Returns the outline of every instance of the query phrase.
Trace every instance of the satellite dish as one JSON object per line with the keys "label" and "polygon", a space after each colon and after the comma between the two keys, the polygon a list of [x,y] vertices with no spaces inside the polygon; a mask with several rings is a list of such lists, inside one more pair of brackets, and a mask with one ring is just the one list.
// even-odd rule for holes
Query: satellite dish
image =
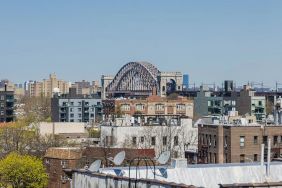
{"label": "satellite dish", "polygon": [[89,171],[94,172],[98,172],[100,168],[101,164],[101,160],[97,160],[93,162],[88,169]]}
{"label": "satellite dish", "polygon": [[125,151],[123,151],[119,152],[114,158],[109,158],[107,159],[111,161],[117,166],[118,166],[122,164],[125,158]]}
{"label": "satellite dish", "polygon": [[162,165],[164,165],[169,161],[170,155],[170,151],[166,151],[162,153],[157,160],[158,163]]}

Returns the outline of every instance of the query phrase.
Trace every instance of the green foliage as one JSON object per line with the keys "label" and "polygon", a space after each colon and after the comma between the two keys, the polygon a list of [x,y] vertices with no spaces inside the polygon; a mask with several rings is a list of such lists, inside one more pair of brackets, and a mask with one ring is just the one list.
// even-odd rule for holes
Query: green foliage
{"label": "green foliage", "polygon": [[[0,157],[12,152],[16,152],[20,154],[24,154],[33,155],[39,157],[43,157],[47,148],[51,147],[55,147],[66,146],[66,142],[60,138],[56,138],[51,135],[45,136],[41,136],[36,127],[38,125],[34,121],[33,117],[31,115],[30,117],[21,119],[15,122],[11,123],[7,126],[3,127],[0,127]],[[29,127],[30,123],[34,125],[34,127]]]}
{"label": "green foliage", "polygon": [[46,173],[45,174],[45,169],[41,160],[35,157],[30,156],[26,155],[20,155],[16,153],[10,153],[10,154],[0,161],[0,185],[4,187],[23,188],[42,188],[46,186],[48,182],[48,177]]}
{"label": "green foliage", "polygon": [[101,134],[100,130],[93,128],[92,128],[88,130],[89,134],[89,137],[92,138],[100,138],[100,132]]}
{"label": "green foliage", "polygon": [[118,106],[115,112],[116,117],[119,118],[123,117],[124,114],[121,109],[121,106]]}

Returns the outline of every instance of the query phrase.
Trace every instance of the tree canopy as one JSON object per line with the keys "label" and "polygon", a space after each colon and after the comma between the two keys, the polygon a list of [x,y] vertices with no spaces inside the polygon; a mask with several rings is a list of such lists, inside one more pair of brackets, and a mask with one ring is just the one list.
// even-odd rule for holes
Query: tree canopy
{"label": "tree canopy", "polygon": [[26,155],[22,155],[15,153],[11,153],[1,160],[0,161],[0,187],[26,188],[42,188],[46,186],[48,182],[48,177],[46,173],[45,174],[45,169],[41,160],[35,157],[30,156]]}

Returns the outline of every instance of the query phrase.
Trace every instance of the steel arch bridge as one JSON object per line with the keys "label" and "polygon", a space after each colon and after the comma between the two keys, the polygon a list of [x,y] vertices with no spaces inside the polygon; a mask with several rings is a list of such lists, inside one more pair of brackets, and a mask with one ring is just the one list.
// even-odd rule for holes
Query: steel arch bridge
{"label": "steel arch bridge", "polygon": [[106,88],[106,92],[109,94],[114,95],[117,93],[138,93],[142,95],[143,94],[148,95],[146,94],[151,93],[153,88],[159,89],[158,79],[157,78],[160,72],[155,66],[150,63],[146,62],[130,62],[123,66],[115,76],[113,80]]}

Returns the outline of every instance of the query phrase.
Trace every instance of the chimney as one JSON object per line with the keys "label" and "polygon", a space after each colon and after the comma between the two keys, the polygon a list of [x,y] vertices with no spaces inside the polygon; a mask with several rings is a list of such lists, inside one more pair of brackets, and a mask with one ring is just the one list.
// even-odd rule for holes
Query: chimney
{"label": "chimney", "polygon": [[5,83],[5,93],[7,90],[7,83]]}
{"label": "chimney", "polygon": [[157,95],[157,91],[156,87],[153,87],[152,92],[152,96],[156,96]]}

